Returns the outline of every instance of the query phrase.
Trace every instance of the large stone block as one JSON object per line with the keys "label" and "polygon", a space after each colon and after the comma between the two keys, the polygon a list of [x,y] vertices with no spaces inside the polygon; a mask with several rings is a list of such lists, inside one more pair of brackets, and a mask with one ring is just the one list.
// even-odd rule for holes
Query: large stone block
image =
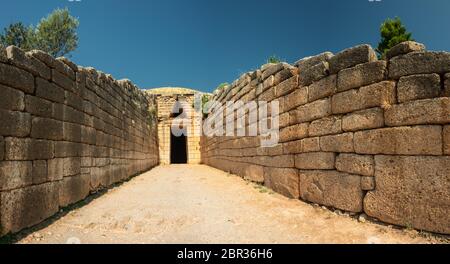
{"label": "large stone block", "polygon": [[62,138],[66,141],[77,142],[81,142],[81,125],[72,123],[65,122],[63,126],[63,130],[64,138]]}
{"label": "large stone block", "polygon": [[450,216],[449,212],[450,208],[450,183],[449,179],[450,171],[450,157],[432,157],[390,156],[375,156],[376,171],[375,175],[376,183],[376,190],[367,194],[364,203],[365,212],[369,215],[389,223],[440,233],[450,234]]}
{"label": "large stone block", "polygon": [[59,142],[55,142],[55,157],[59,158],[70,157],[77,157],[81,155],[83,149],[83,145],[79,143],[62,141],[57,141]]}
{"label": "large stone block", "polygon": [[263,156],[254,158],[255,163],[262,166],[274,167],[285,168],[294,168],[295,166],[295,161],[293,156],[291,155],[278,155],[280,156],[275,156],[271,157],[267,156]]}
{"label": "large stone block", "polygon": [[281,129],[280,134],[280,142],[286,142],[301,139],[308,137],[308,123],[302,123],[285,128]]}
{"label": "large stone block", "polygon": [[290,121],[291,124],[302,123],[311,121],[319,119],[331,115],[331,104],[330,99],[322,99],[324,100],[319,100],[299,107],[294,111],[291,112]]}
{"label": "large stone block", "polygon": [[318,137],[313,137],[315,138],[311,138],[303,139],[302,142],[302,152],[320,152],[320,138]]}
{"label": "large stone block", "polygon": [[444,87],[443,96],[450,97],[450,73],[449,73],[445,75],[445,80]]}
{"label": "large stone block", "polygon": [[48,167],[48,174],[47,172],[48,178],[51,182],[52,181],[62,180],[64,176],[64,159],[60,158],[56,158],[54,159],[48,160],[47,169]]}
{"label": "large stone block", "polygon": [[68,91],[75,92],[76,92],[75,87],[76,87],[75,82],[65,75],[54,69],[52,71],[52,81],[61,87]]}
{"label": "large stone block", "polygon": [[294,76],[284,81],[275,87],[275,93],[276,97],[280,97],[288,94],[298,88],[298,76]]}
{"label": "large stone block", "polygon": [[442,126],[416,126],[414,127],[404,127],[388,128],[356,132],[354,137],[355,149],[355,153],[366,154],[381,154],[404,155],[442,155]]}
{"label": "large stone block", "polygon": [[357,65],[353,68],[345,69],[339,72],[337,83],[337,91],[341,92],[344,91],[369,85],[375,83],[385,80],[387,65],[386,61],[376,61]]}
{"label": "large stone block", "polygon": [[24,187],[32,184],[32,161],[0,161],[0,191],[10,190]]}
{"label": "large stone block", "polygon": [[32,50],[26,53],[29,56],[31,56],[39,60],[51,68],[55,68],[56,59],[52,56],[47,53],[44,52],[39,50]]}
{"label": "large stone block", "polygon": [[302,199],[310,202],[332,207],[343,210],[353,212],[362,212],[363,206],[363,198],[364,194],[361,188],[361,177],[359,176],[342,173],[335,171],[322,171],[319,170],[315,171],[300,171],[300,194]]}
{"label": "large stone block", "polygon": [[1,96],[0,97],[0,108],[2,109],[16,111],[23,111],[25,107],[24,98],[24,94],[22,91],[4,86],[0,85]]}
{"label": "large stone block", "polygon": [[24,137],[30,135],[31,125],[31,115],[28,113],[9,111],[0,109],[0,135],[5,136],[11,136]]}
{"label": "large stone block", "polygon": [[262,166],[254,165],[250,165],[246,167],[244,173],[244,179],[246,179],[246,180],[259,183],[263,183],[264,181],[264,167]]}
{"label": "large stone block", "polygon": [[343,117],[342,122],[342,128],[344,131],[348,131],[352,132],[362,130],[379,128],[384,127],[384,113],[383,109],[379,108],[373,108],[371,109],[363,110],[351,113]]}
{"label": "large stone block", "polygon": [[444,148],[444,154],[446,155],[450,155],[450,125],[446,125],[448,126],[444,126],[443,134],[443,138],[444,144],[443,142]]}
{"label": "large stone block", "polygon": [[323,62],[327,62],[333,55],[333,53],[329,52],[325,52],[314,56],[307,57],[300,60],[295,63],[295,66],[298,67],[300,72],[305,71],[305,70]]}
{"label": "large stone block", "polygon": [[4,158],[4,154],[5,144],[4,139],[1,135],[0,137],[0,160],[1,162]]}
{"label": "large stone block", "polygon": [[59,195],[59,207],[65,207],[80,201],[84,199],[89,195],[90,191],[90,175],[88,174],[76,175],[78,176],[68,177],[64,178],[61,184]]}
{"label": "large stone block", "polygon": [[50,181],[48,176],[48,172],[47,161],[45,160],[35,160],[37,161],[33,161],[32,168],[32,179],[33,185],[41,184],[46,182]]}
{"label": "large stone block", "polygon": [[422,124],[445,124],[450,123],[450,98],[446,97],[441,98],[429,99],[409,102],[397,105],[393,105],[385,110],[385,121],[387,126],[421,125]]}
{"label": "large stone block", "polygon": [[401,103],[415,100],[433,98],[439,97],[441,93],[441,89],[440,76],[437,74],[422,74],[418,75],[414,75],[402,77],[400,79],[397,87],[398,101]]}
{"label": "large stone block", "polygon": [[63,129],[63,122],[51,119],[46,118],[34,117],[32,121],[31,137],[41,139],[58,140],[63,140],[64,136]]}
{"label": "large stone block", "polygon": [[41,160],[52,159],[54,156],[54,146],[53,142],[44,140],[39,140],[28,138],[5,138],[5,160],[12,160],[10,161],[19,160]]}
{"label": "large stone block", "polygon": [[300,140],[296,140],[298,141],[294,141],[288,142],[283,144],[283,153],[286,154],[295,154],[303,152],[302,147],[302,141]]}
{"label": "large stone block", "polygon": [[283,108],[282,106],[281,112],[286,112],[291,110],[301,105],[307,104],[308,100],[308,91],[307,87],[302,87],[295,90],[291,93],[286,96],[285,98]]}
{"label": "large stone block", "polygon": [[312,122],[309,127],[309,136],[311,137],[328,135],[333,134],[337,134],[342,133],[342,120],[340,117],[332,116],[333,117],[328,117],[318,120]]}
{"label": "large stone block", "polygon": [[33,93],[35,89],[34,84],[34,78],[32,74],[16,67],[0,63],[0,83],[23,91],[26,93]]}
{"label": "large stone block", "polygon": [[334,94],[336,90],[337,79],[337,75],[331,75],[311,84],[308,88],[308,101],[311,102],[330,96]]}
{"label": "large stone block", "polygon": [[65,99],[65,90],[56,85],[45,80],[40,78],[36,78],[36,96],[49,100],[53,102],[62,103],[64,103]]}
{"label": "large stone block", "polygon": [[426,47],[423,44],[412,41],[405,41],[391,48],[386,54],[386,59],[390,59],[399,55],[401,55],[413,52],[420,52],[425,51]]}
{"label": "large stone block", "polygon": [[59,187],[59,182],[45,184],[32,186],[25,188],[0,193],[0,198],[1,202],[0,207],[0,218],[1,234],[15,233],[25,228],[27,228],[37,224],[48,218],[59,211],[58,203]]}
{"label": "large stone block", "polygon": [[297,199],[300,197],[299,188],[299,177],[297,169],[277,168],[264,168],[264,185],[270,188],[276,192],[290,198]]}
{"label": "large stone block", "polygon": [[54,113],[53,104],[49,101],[34,96],[28,95],[25,98],[25,111],[35,116],[45,117],[52,118]]}
{"label": "large stone block", "polygon": [[339,154],[336,159],[336,169],[339,171],[354,174],[366,176],[373,176],[375,171],[375,165],[373,156],[366,155],[348,154]]}
{"label": "large stone block", "polygon": [[63,161],[63,177],[68,177],[76,175],[79,175],[81,172],[81,158],[79,157],[72,157],[68,158],[64,158]]}
{"label": "large stone block", "polygon": [[310,153],[305,153],[299,154],[295,156],[295,164],[296,168],[300,169],[309,170],[335,170],[335,160],[336,156],[335,153],[323,152],[312,152]]}
{"label": "large stone block", "polygon": [[332,108],[333,114],[343,114],[369,108],[384,106],[394,104],[396,101],[396,86],[395,82],[387,81],[382,82],[363,87],[359,89],[355,89],[340,93],[336,94],[332,97]]}
{"label": "large stone block", "polygon": [[351,48],[347,49],[337,54],[333,57],[329,59],[330,69],[330,73],[333,74],[337,73],[341,70],[355,66],[359,64],[370,62],[377,61],[377,56],[375,52],[370,45],[361,45]]}
{"label": "large stone block", "polygon": [[0,62],[7,63],[8,61],[5,48],[1,45],[0,46]]}
{"label": "large stone block", "polygon": [[343,134],[335,135],[320,137],[320,146],[322,151],[329,152],[336,152],[347,153],[354,152],[354,148],[353,139],[354,137],[353,133],[347,133]]}
{"label": "large stone block", "polygon": [[435,73],[443,73],[450,72],[450,53],[446,52],[415,52],[404,55],[398,56],[390,60],[389,67],[389,77],[392,79],[398,79],[403,76],[418,74]]}
{"label": "large stone block", "polygon": [[303,71],[299,71],[299,85],[302,86],[307,86],[319,80],[328,76],[329,69],[329,65],[328,62],[321,62],[309,68],[304,69]]}
{"label": "large stone block", "polygon": [[41,77],[48,80],[51,78],[51,71],[49,67],[39,60],[32,56],[28,55],[22,50],[14,46],[9,46],[6,50],[8,58],[12,64],[18,67],[26,70],[37,76]]}

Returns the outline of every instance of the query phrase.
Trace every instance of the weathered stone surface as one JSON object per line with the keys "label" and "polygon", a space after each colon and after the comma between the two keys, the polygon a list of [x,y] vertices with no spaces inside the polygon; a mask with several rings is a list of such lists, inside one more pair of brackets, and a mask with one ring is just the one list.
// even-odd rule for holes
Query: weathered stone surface
{"label": "weathered stone surface", "polygon": [[90,175],[88,174],[76,175],[78,176],[68,177],[64,178],[61,184],[59,195],[59,206],[64,207],[75,203],[84,199],[89,195],[90,191]]}
{"label": "weathered stone surface", "polygon": [[308,101],[311,102],[330,96],[334,94],[336,90],[337,79],[337,75],[331,75],[311,84],[308,88]]}
{"label": "weathered stone surface", "polygon": [[380,82],[384,80],[386,75],[387,65],[386,61],[376,61],[357,65],[352,68],[341,70],[338,75],[337,84],[337,91],[341,92],[344,91],[369,85],[375,83]]}
{"label": "weathered stone surface", "polygon": [[316,65],[321,63],[322,62],[327,62],[333,55],[333,53],[329,52],[325,52],[314,56],[312,56],[304,58],[300,60],[295,63],[295,66],[298,67],[300,72],[301,72]]}
{"label": "weathered stone surface", "polygon": [[373,176],[375,171],[375,165],[373,156],[366,155],[348,154],[339,154],[336,159],[336,168],[338,171],[366,176]]}
{"label": "weathered stone surface", "polygon": [[357,132],[356,132],[354,137],[355,149],[355,153],[366,154],[382,154],[405,155],[442,155],[442,126],[416,126],[414,127],[405,127],[387,128]]}
{"label": "weathered stone surface", "polygon": [[294,111],[291,112],[290,121],[291,124],[302,123],[311,121],[319,119],[331,115],[331,104],[330,99],[322,99],[324,100],[319,100],[299,107]]}
{"label": "weathered stone surface", "polygon": [[37,97],[29,95],[26,95],[25,100],[25,111],[35,116],[46,117],[50,118],[53,117],[53,111],[54,113],[53,104],[49,101]]}
{"label": "weathered stone surface", "polygon": [[405,41],[391,48],[386,54],[386,59],[390,59],[396,56],[405,54],[413,52],[420,52],[425,51],[426,47],[423,44],[412,41]]}
{"label": "weathered stone surface", "polygon": [[272,157],[267,156],[263,156],[254,158],[253,161],[258,165],[271,167],[288,168],[294,168],[295,166],[295,161],[293,156],[291,155],[281,155]]}
{"label": "weathered stone surface", "polygon": [[299,124],[285,128],[281,129],[280,134],[280,142],[286,142],[301,139],[308,137],[308,123],[301,123],[303,124]]}
{"label": "weathered stone surface", "polygon": [[440,75],[436,74],[421,74],[419,75],[414,75],[402,77],[400,79],[397,87],[398,101],[401,103],[415,100],[432,98],[439,97],[441,93]]}
{"label": "weathered stone surface", "polygon": [[10,161],[19,160],[41,160],[50,159],[54,157],[54,147],[53,142],[44,140],[37,140],[29,138],[5,138],[5,160],[12,160]]}
{"label": "weathered stone surface", "polygon": [[320,152],[320,142],[319,137],[315,137],[313,138],[302,139],[302,152]]}
{"label": "weathered stone surface", "polygon": [[34,185],[39,184],[45,183],[45,182],[49,181],[48,176],[48,172],[47,161],[43,160],[35,160],[37,161],[33,161],[32,168],[32,181]]}
{"label": "weathered stone surface", "polygon": [[82,125],[65,122],[63,126],[63,130],[64,140],[66,141],[77,142],[81,142],[81,126]]}
{"label": "weathered stone surface", "polygon": [[51,78],[51,71],[49,67],[48,67],[42,62],[32,56],[28,56],[24,51],[14,46],[9,46],[6,50],[8,59],[12,62],[12,64],[18,67],[26,70],[36,75],[48,80]]}
{"label": "weathered stone surface", "polygon": [[61,57],[55,60],[55,68],[57,71],[65,76],[69,77],[70,79],[75,81],[76,79],[76,75],[74,70],[65,63],[69,60]]}
{"label": "weathered stone surface", "polygon": [[363,87],[359,89],[355,89],[340,93],[336,94],[332,97],[332,110],[333,114],[343,114],[364,109],[394,104],[396,101],[396,95],[395,82],[387,81],[382,82]]}
{"label": "weathered stone surface", "polygon": [[448,213],[450,209],[450,194],[449,196],[450,184],[449,178],[450,172],[450,157],[419,157],[397,156],[375,156],[376,170],[375,176],[376,180],[376,190],[368,193],[365,199],[364,204],[365,211],[368,215],[389,223],[440,233],[450,233],[450,214]]}
{"label": "weathered stone surface", "polygon": [[55,157],[61,158],[68,157],[76,157],[81,155],[82,153],[82,147],[83,147],[80,143],[61,141],[57,141],[59,142],[55,142]]}
{"label": "weathered stone surface", "polygon": [[443,96],[450,97],[450,73],[449,73],[445,75],[445,80],[444,87]]}
{"label": "weathered stone surface", "polygon": [[328,135],[333,134],[337,134],[342,133],[342,120],[340,117],[332,116],[333,117],[328,117],[318,120],[312,122],[309,127],[309,136],[311,137]]}
{"label": "weathered stone surface", "polygon": [[306,87],[302,87],[295,90],[291,93],[286,96],[285,99],[284,105],[281,110],[281,112],[286,112],[293,109],[298,106],[306,104],[308,101],[308,91]]}
{"label": "weathered stone surface", "polygon": [[415,52],[404,55],[398,56],[390,60],[389,67],[389,77],[392,79],[397,79],[403,76],[418,74],[435,73],[443,73],[450,72],[450,53],[446,52]]}
{"label": "weathered stone surface", "polygon": [[66,65],[69,66],[70,69],[72,69],[72,71],[77,72],[78,70],[78,66],[70,60],[68,58],[64,57],[58,57],[57,60],[62,62]]}
{"label": "weathered stone surface", "polygon": [[11,136],[24,137],[30,135],[31,125],[31,115],[27,113],[11,111],[4,110],[0,109],[0,135],[7,136]]}
{"label": "weathered stone surface", "polygon": [[276,192],[290,198],[297,199],[300,197],[299,188],[299,177],[297,169],[279,168],[264,168],[264,185],[270,188]]}
{"label": "weathered stone surface", "polygon": [[329,59],[330,67],[330,73],[333,74],[337,73],[341,70],[352,67],[359,64],[370,62],[377,61],[377,56],[375,52],[370,45],[360,45],[355,47],[347,49],[337,54],[333,57]]}
{"label": "weathered stone surface", "polygon": [[445,124],[450,123],[450,98],[446,97],[440,98],[430,99],[408,102],[403,104],[393,105],[386,109],[385,114],[385,119],[386,125],[391,126],[416,125],[425,124]]}
{"label": "weathered stone surface", "polygon": [[295,156],[295,164],[298,169],[311,170],[335,170],[335,160],[336,156],[335,153],[323,152],[312,152],[310,153],[303,153]]}
{"label": "weathered stone surface", "polygon": [[295,154],[303,152],[302,147],[302,141],[300,140],[296,140],[298,141],[294,141],[288,142],[283,144],[283,153],[286,154]]}
{"label": "weathered stone surface", "polygon": [[59,183],[47,183],[45,184],[32,186],[25,188],[0,193],[0,200],[2,201],[0,205],[0,224],[2,227],[1,234],[15,233],[25,228],[30,227],[39,223],[58,212],[58,205]]}
{"label": "weathered stone surface", "polygon": [[264,181],[264,166],[250,165],[245,168],[244,177],[246,180],[259,183],[263,183]]}
{"label": "weathered stone surface", "polygon": [[313,83],[314,82],[319,80],[329,75],[328,71],[329,73],[329,66],[328,62],[321,62],[309,68],[304,69],[303,71],[299,71],[299,85],[302,86],[307,86]]}
{"label": "weathered stone surface", "polygon": [[24,187],[32,184],[32,162],[24,161],[0,161],[0,191],[5,191]]}
{"label": "weathered stone surface", "polygon": [[276,97],[280,97],[290,93],[296,89],[298,88],[298,76],[294,76],[290,78],[277,85],[275,88],[275,93]]}
{"label": "weathered stone surface", "polygon": [[36,78],[36,96],[55,102],[60,103],[64,103],[65,99],[65,90],[56,85],[45,80],[40,78]]}
{"label": "weathered stone surface", "polygon": [[261,80],[265,80],[269,77],[284,69],[284,67],[285,67],[283,63],[277,63],[275,64],[267,64],[265,68],[263,69],[261,78],[263,79]]}
{"label": "weathered stone surface", "polygon": [[444,154],[446,155],[450,155],[450,125],[446,125],[448,126],[444,126],[443,134],[443,138],[444,144],[443,142],[444,148]]}
{"label": "weathered stone surface", "polygon": [[0,86],[1,95],[0,98],[0,107],[1,109],[17,111],[23,111],[25,107],[24,98],[24,94],[22,91],[11,88],[1,85]]}
{"label": "weathered stone surface", "polygon": [[58,71],[54,69],[52,71],[52,81],[57,84],[64,89],[72,92],[76,92],[75,87],[75,82],[68,77],[64,75]]}
{"label": "weathered stone surface", "polygon": [[351,113],[343,117],[342,122],[342,129],[347,132],[348,131],[352,132],[362,130],[380,128],[384,126],[384,113],[383,109],[379,108],[373,108],[371,109],[363,110]]}
{"label": "weathered stone surface", "polygon": [[63,140],[64,136],[63,131],[63,122],[51,119],[35,117],[32,121],[31,137],[39,139],[59,140]]}
{"label": "weathered stone surface", "polygon": [[353,137],[354,137],[353,133],[347,133],[343,134],[320,137],[320,146],[322,151],[329,152],[338,152],[345,153],[354,152]]}
{"label": "weathered stone surface", "polygon": [[31,56],[39,60],[51,68],[55,68],[55,66],[56,60],[50,55],[42,51],[38,50],[32,50],[26,53],[29,56]]}
{"label": "weathered stone surface", "polygon": [[375,190],[376,186],[375,179],[375,177],[362,177],[361,180],[361,187],[363,191],[370,191]]}
{"label": "weathered stone surface", "polygon": [[63,161],[63,177],[68,177],[80,174],[81,172],[81,158],[79,157],[72,157],[70,158],[64,158]]}
{"label": "weathered stone surface", "polygon": [[4,158],[4,147],[5,149],[4,145],[5,145],[4,139],[1,135],[0,137],[0,160],[1,162]]}
{"label": "weathered stone surface", "polygon": [[34,84],[34,78],[32,74],[20,69],[13,66],[8,65],[0,63],[0,83],[23,91],[26,93],[33,93],[35,89]]}
{"label": "weathered stone surface", "polygon": [[7,62],[7,57],[5,48],[0,44],[0,62],[5,63]]}
{"label": "weathered stone surface", "polygon": [[316,171],[300,171],[300,194],[302,199],[311,202],[351,212],[362,212],[363,206],[363,192],[361,188],[361,177],[335,171],[322,171],[318,170]]}
{"label": "weathered stone surface", "polygon": [[48,174],[47,172],[48,178],[49,180],[54,181],[58,180],[62,180],[64,176],[64,159],[60,158],[56,158],[48,161]]}

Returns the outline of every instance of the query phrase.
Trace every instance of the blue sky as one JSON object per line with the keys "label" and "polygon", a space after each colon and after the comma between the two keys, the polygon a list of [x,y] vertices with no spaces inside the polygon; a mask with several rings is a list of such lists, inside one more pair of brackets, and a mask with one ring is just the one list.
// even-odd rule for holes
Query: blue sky
{"label": "blue sky", "polygon": [[78,50],[72,54],[72,61],[84,66],[92,66],[102,71],[113,74],[116,79],[129,78],[141,88],[168,86],[182,86],[210,92],[222,82],[231,82],[243,73],[259,67],[270,55],[275,54],[289,62],[294,62],[300,58],[328,51],[336,52],[361,43],[369,43],[375,47],[379,40],[379,26],[385,18],[399,16],[418,41],[426,44],[430,50],[450,50],[450,14],[450,0],[383,0],[377,3],[366,0],[145,0],[82,0],[76,3],[65,0],[1,0],[2,13],[0,20],[1,29],[12,22],[22,21],[28,24],[35,24],[54,9],[60,7],[68,7],[73,15],[80,19],[79,35],[80,41]]}

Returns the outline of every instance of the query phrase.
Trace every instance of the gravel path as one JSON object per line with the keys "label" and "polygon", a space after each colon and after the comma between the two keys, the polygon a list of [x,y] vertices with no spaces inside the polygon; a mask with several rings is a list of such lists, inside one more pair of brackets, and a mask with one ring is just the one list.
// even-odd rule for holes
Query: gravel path
{"label": "gravel path", "polygon": [[151,171],[141,175],[80,207],[54,218],[22,235],[17,243],[242,243],[431,243],[436,239],[420,236],[417,232],[400,230],[370,222],[360,223],[351,217],[338,215],[325,209],[296,200],[290,200],[254,184],[246,182],[237,177],[206,166],[174,165],[158,167]]}

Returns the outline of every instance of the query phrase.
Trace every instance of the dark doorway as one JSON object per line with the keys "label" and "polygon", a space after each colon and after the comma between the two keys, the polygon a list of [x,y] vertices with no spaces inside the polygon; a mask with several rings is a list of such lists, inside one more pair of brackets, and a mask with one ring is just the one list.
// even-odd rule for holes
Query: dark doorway
{"label": "dark doorway", "polygon": [[179,137],[174,136],[171,132],[171,164],[186,164],[187,162],[187,137],[183,135]]}

